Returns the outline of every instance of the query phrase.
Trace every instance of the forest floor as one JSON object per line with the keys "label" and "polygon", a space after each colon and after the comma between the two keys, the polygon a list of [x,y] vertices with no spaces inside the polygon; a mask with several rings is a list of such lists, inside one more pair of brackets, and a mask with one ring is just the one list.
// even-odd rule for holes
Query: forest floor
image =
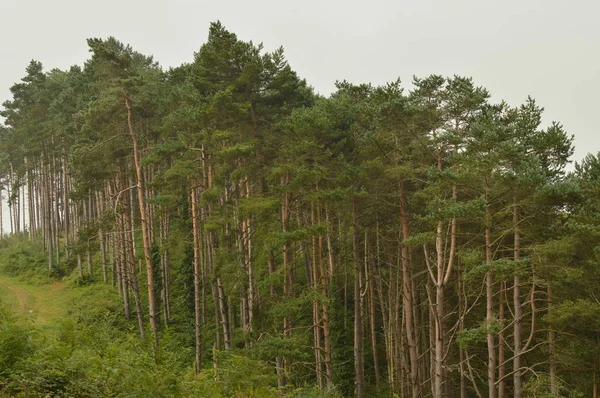
{"label": "forest floor", "polygon": [[37,285],[29,284],[18,279],[6,276],[0,274],[0,301],[8,305],[10,309],[16,313],[23,315],[39,326],[45,326],[53,323],[57,320],[65,315],[65,307],[63,302],[65,298],[64,291],[66,286],[64,282],[58,281],[48,284]]}

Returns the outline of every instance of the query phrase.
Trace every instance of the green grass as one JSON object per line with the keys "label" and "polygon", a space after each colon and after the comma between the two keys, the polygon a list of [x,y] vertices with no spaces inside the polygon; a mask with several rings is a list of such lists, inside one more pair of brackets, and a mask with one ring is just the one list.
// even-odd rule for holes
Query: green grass
{"label": "green grass", "polygon": [[29,319],[36,325],[41,326],[51,325],[66,315],[65,301],[68,295],[65,295],[65,283],[60,281],[56,281],[50,284],[38,285],[33,285],[16,278],[0,274],[0,301],[6,304],[12,311]]}

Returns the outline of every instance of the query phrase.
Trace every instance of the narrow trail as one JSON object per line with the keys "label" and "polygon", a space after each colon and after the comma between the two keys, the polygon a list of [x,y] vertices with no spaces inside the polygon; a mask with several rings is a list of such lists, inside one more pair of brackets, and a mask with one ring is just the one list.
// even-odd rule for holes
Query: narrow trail
{"label": "narrow trail", "polygon": [[0,275],[0,301],[8,305],[14,312],[24,315],[33,321],[37,325],[41,326],[50,324],[60,318],[64,315],[64,307],[61,302],[65,286],[64,282],[58,281],[44,285],[30,285],[15,278]]}

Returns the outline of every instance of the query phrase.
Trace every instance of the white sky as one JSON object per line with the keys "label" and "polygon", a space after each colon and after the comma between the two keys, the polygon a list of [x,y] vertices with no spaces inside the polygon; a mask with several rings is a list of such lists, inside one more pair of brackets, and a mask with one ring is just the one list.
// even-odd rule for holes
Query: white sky
{"label": "white sky", "polygon": [[600,111],[600,2],[589,0],[414,0],[410,1],[364,0],[295,0],[208,1],[202,0],[0,0],[0,102],[10,98],[9,86],[23,78],[26,65],[32,58],[41,61],[47,70],[54,68],[64,69],[74,64],[82,65],[88,57],[86,38],[113,36],[142,53],[153,56],[164,68],[191,61],[194,53],[206,39],[210,22],[218,20],[242,39],[263,42],[268,51],[283,45],[291,66],[322,94],[328,95],[334,88],[334,81],[345,79],[355,83],[369,82],[378,85],[400,77],[407,87],[414,74],[422,77],[432,74],[472,76],[477,84],[486,87],[497,101],[504,99],[512,105],[519,105],[531,94],[546,110],[543,122],[560,121],[575,138],[575,160],[579,160],[588,153],[600,151],[595,117]]}

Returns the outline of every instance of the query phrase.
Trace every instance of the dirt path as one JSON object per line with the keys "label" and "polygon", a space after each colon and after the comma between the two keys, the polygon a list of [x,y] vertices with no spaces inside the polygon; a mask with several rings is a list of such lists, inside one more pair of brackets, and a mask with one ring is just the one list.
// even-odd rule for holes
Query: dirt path
{"label": "dirt path", "polygon": [[8,305],[14,312],[25,315],[38,325],[46,325],[63,316],[64,314],[63,306],[61,302],[63,290],[65,286],[63,282],[58,281],[51,284],[41,285],[29,285],[17,279],[0,275],[0,300]]}

